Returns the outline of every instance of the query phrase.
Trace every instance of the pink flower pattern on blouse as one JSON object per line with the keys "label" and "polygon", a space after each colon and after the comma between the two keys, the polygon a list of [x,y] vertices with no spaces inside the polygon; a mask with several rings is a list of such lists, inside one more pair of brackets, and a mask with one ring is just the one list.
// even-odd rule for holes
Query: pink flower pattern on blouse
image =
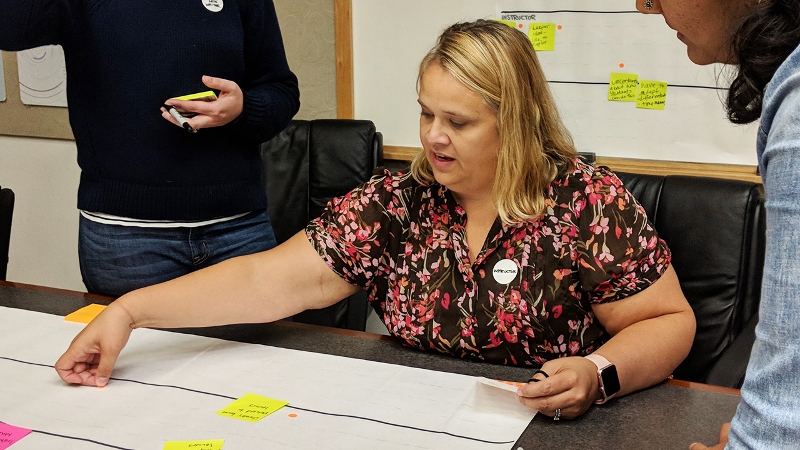
{"label": "pink flower pattern on blouse", "polygon": [[415,348],[503,364],[537,365],[558,357],[590,354],[610,337],[595,317],[590,305],[622,299],[643,290],[659,278],[671,262],[669,250],[648,221],[643,208],[609,169],[576,162],[575,172],[554,181],[547,191],[546,214],[534,220],[507,227],[497,219],[473,265],[469,262],[465,233],[466,215],[447,188],[436,183],[419,185],[410,175],[395,174],[379,169],[370,181],[341,197],[332,200],[321,217],[309,223],[306,235],[327,264],[346,281],[368,290],[370,301],[392,334]]}

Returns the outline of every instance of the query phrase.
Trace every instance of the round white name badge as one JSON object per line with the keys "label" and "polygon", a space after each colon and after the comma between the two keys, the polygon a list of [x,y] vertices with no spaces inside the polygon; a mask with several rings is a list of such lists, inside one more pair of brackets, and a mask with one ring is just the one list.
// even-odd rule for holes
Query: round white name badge
{"label": "round white name badge", "polygon": [[222,10],[223,8],[223,0],[202,0],[202,2],[205,8],[212,12],[218,12]]}
{"label": "round white name badge", "polygon": [[492,275],[497,282],[501,284],[507,284],[516,278],[519,272],[519,268],[515,262],[509,259],[504,259],[497,262],[492,270]]}

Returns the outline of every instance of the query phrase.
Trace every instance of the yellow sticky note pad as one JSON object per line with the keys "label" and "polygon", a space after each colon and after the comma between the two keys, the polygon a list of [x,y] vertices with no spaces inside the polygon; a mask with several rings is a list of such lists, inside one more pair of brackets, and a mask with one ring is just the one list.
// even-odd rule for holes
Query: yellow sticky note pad
{"label": "yellow sticky note pad", "polygon": [[164,444],[163,449],[164,450],[221,450],[225,440],[219,439],[217,440],[207,440],[185,441],[169,441]]}
{"label": "yellow sticky note pad", "polygon": [[667,83],[665,82],[648,80],[642,80],[640,81],[636,104],[637,108],[663,110],[665,107],[667,92]]}
{"label": "yellow sticky note pad", "polygon": [[556,23],[531,22],[529,28],[528,37],[536,51],[554,51],[555,45]]}
{"label": "yellow sticky note pad", "polygon": [[497,22],[504,24],[512,28],[516,29],[517,27],[517,25],[515,21],[511,21],[507,20],[496,19]]}
{"label": "yellow sticky note pad", "polygon": [[106,308],[106,305],[95,304],[91,304],[65,316],[65,320],[68,321],[83,323],[88,324],[92,320]]}
{"label": "yellow sticky note pad", "polygon": [[257,395],[252,393],[249,393],[229,404],[226,408],[217,412],[218,415],[252,422],[256,422],[284,407],[289,403],[286,401],[273,399]]}
{"label": "yellow sticky note pad", "polygon": [[193,100],[212,101],[217,99],[215,92],[211,91],[207,91],[198,93],[185,95],[177,97],[174,97],[171,99],[187,101]]}
{"label": "yellow sticky note pad", "polygon": [[610,76],[608,95],[608,101],[636,102],[639,81],[637,74],[612,72]]}

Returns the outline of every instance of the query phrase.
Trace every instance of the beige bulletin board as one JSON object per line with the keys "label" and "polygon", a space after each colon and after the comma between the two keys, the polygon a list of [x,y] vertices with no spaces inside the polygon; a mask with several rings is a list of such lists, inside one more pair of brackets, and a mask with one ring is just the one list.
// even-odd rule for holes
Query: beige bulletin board
{"label": "beige bulletin board", "polygon": [[5,79],[6,101],[0,103],[0,134],[7,135],[74,140],[69,123],[67,107],[31,106],[23,104],[20,97],[19,80],[16,53],[3,51],[2,56],[3,67]]}

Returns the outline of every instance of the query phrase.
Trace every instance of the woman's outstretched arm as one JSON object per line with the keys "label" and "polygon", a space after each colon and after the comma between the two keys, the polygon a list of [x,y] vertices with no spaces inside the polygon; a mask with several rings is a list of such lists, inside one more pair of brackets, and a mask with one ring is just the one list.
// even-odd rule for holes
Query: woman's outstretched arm
{"label": "woman's outstretched arm", "polygon": [[303,231],[270,251],[235,258],[170,281],[133,291],[116,300],[79,333],[55,365],[58,374],[67,383],[104,386],[110,377],[117,358],[134,328],[144,327],[169,328],[210,326],[238,323],[263,323],[281,319],[305,310],[327,307],[359,290],[344,281],[326,265],[308,241]]}

